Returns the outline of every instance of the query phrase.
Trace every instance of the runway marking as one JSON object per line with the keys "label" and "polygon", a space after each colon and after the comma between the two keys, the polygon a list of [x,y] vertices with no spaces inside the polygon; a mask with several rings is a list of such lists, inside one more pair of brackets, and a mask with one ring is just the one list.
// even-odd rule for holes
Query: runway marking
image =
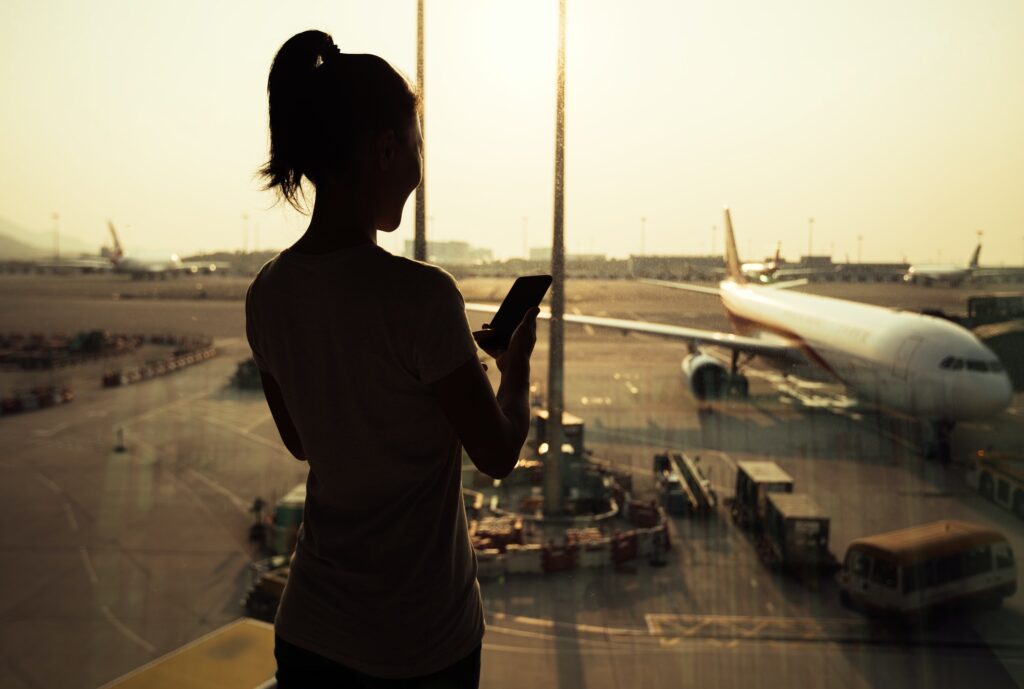
{"label": "runway marking", "polygon": [[37,479],[42,483],[56,495],[62,495],[63,491],[60,486],[40,472],[36,470],[35,474]]}
{"label": "runway marking", "polygon": [[642,629],[634,628],[616,628],[597,625],[562,622],[549,619],[508,615],[504,613],[493,612],[488,614],[495,620],[502,620],[517,624],[552,629],[556,628],[571,629],[579,632],[600,634],[611,636],[647,636],[648,632]]}
{"label": "runway marking", "polygon": [[249,514],[250,510],[250,504],[245,501],[230,490],[214,480],[204,475],[193,469],[188,469],[186,473],[202,483],[212,490],[226,497],[244,514]]}
{"label": "runway marking", "polygon": [[79,526],[71,506],[67,501],[63,501],[63,507],[70,527],[73,532],[79,532]]}
{"label": "runway marking", "polygon": [[206,397],[210,397],[211,391],[206,391],[175,400],[153,408],[145,412],[126,419],[118,423],[120,426],[125,427],[136,424],[142,421],[147,420],[176,407],[185,405]]}
{"label": "runway marking", "polygon": [[263,424],[271,418],[269,412],[256,421],[246,426],[241,429],[244,433],[249,434],[256,428]]}
{"label": "runway marking", "polygon": [[94,587],[98,582],[98,577],[93,565],[91,559],[85,546],[79,546],[79,552],[85,571],[90,582]]}
{"label": "runway marking", "polygon": [[37,437],[50,437],[67,428],[71,424],[68,422],[64,422],[50,428],[40,428],[32,430],[32,434]]}
{"label": "runway marking", "polygon": [[107,605],[102,605],[101,611],[108,621],[125,637],[151,654],[155,653],[156,647],[138,635],[129,628],[114,615]]}
{"label": "runway marking", "polygon": [[269,440],[260,436],[256,435],[227,423],[217,420],[211,417],[206,417],[202,420],[209,424],[238,435],[250,441],[283,453],[285,449],[282,443]]}

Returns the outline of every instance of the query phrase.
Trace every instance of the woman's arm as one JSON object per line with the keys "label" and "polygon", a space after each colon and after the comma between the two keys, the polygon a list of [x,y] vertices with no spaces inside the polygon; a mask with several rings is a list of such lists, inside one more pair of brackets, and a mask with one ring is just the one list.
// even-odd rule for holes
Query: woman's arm
{"label": "woman's arm", "polygon": [[284,403],[283,395],[277,382],[269,372],[259,369],[262,385],[269,408],[283,442],[292,455],[300,461],[305,461],[306,457],[297,431]]}
{"label": "woman's arm", "polygon": [[[497,354],[496,359],[501,376],[501,382],[496,396],[480,362],[473,358],[448,375],[429,386],[474,464],[485,474],[498,479],[508,476],[516,465],[529,428],[529,400],[530,359],[536,339],[536,316],[538,312],[535,308],[526,315],[512,337],[507,350]],[[478,334],[478,342],[486,350],[486,338]]]}

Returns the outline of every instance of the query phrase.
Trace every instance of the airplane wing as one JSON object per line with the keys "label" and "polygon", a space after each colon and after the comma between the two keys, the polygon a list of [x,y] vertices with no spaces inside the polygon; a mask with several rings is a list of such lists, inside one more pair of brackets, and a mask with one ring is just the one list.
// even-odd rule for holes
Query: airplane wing
{"label": "airplane wing", "polygon": [[[683,290],[701,294],[716,296],[720,296],[720,290],[717,288],[694,284],[652,279],[638,279],[639,282],[675,289]],[[805,278],[764,283],[763,286],[778,289],[786,289],[806,285],[809,281]]]}
{"label": "airplane wing", "polygon": [[[686,341],[691,344],[698,344],[718,346],[735,351],[789,359],[804,358],[797,344],[784,338],[763,339],[690,327],[606,317],[589,316],[580,314],[564,314],[564,322],[612,329],[624,332],[633,332],[656,335]],[[496,313],[499,305],[472,303],[465,303],[466,311],[489,313]],[[550,310],[544,307],[538,317],[542,319],[550,319]]]}
{"label": "airplane wing", "polygon": [[639,279],[638,281],[643,283],[675,289],[715,296],[719,296],[721,291],[717,288],[693,284],[653,279]]}

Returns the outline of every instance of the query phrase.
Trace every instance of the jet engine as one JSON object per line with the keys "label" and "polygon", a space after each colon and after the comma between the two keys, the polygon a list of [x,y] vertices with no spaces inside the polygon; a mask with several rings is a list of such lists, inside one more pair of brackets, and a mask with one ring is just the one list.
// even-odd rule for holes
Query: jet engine
{"label": "jet engine", "polygon": [[682,372],[686,377],[690,392],[698,401],[720,399],[726,396],[729,387],[730,375],[725,366],[715,358],[703,353],[694,353],[684,358],[681,365]]}

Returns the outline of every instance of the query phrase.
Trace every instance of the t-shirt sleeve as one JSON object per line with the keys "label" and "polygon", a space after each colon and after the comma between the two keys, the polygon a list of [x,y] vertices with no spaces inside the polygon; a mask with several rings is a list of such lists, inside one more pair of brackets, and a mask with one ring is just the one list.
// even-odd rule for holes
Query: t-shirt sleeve
{"label": "t-shirt sleeve", "polygon": [[257,330],[254,316],[255,308],[253,297],[255,281],[248,288],[245,301],[246,334],[249,345],[258,368],[265,371],[269,370],[265,361],[258,350],[256,334]]}
{"label": "t-shirt sleeve", "polygon": [[421,314],[418,335],[414,343],[413,358],[419,381],[425,384],[433,383],[445,377],[471,358],[477,356],[477,350],[466,315],[464,300],[453,278],[445,272],[437,282],[441,285],[428,299]]}

